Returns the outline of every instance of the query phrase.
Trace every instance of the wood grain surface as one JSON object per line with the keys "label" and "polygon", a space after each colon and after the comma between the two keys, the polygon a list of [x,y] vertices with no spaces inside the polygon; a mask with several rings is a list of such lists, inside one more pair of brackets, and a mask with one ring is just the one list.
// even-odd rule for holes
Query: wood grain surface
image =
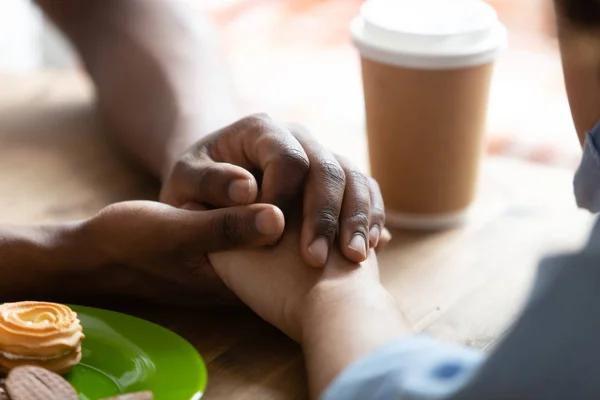
{"label": "wood grain surface", "polygon": [[[576,249],[583,243],[593,221],[591,216],[575,207],[571,186],[572,171],[535,165],[509,159],[489,158],[484,162],[479,194],[470,222],[462,229],[431,234],[393,231],[394,239],[380,257],[384,283],[400,302],[405,316],[416,331],[425,331],[439,338],[487,350],[506,332],[526,297],[539,260],[544,254]],[[101,134],[103,128],[94,118],[91,88],[82,77],[72,72],[45,72],[27,75],[0,75],[0,222],[21,223],[57,222],[88,217],[107,204],[128,199],[156,199],[157,184],[123,161]],[[205,399],[245,399],[282,400],[307,398],[303,361],[299,347],[244,309],[214,309],[190,312],[138,306],[124,307],[127,312],[156,322],[180,334],[196,346],[209,365],[209,384]]]}

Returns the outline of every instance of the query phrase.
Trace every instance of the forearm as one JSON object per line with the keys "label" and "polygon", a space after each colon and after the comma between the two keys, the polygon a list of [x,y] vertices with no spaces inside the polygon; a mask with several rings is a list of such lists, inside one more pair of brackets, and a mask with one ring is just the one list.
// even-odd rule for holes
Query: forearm
{"label": "forearm", "polygon": [[60,2],[49,0],[37,1],[69,37],[81,56],[96,87],[99,109],[116,141],[132,156],[157,177],[162,177],[185,148],[206,134],[229,123],[238,116],[232,91],[220,58],[216,36],[207,21],[192,21],[188,10],[183,10],[178,2],[155,0],[65,0]]}
{"label": "forearm", "polygon": [[45,289],[53,279],[63,274],[67,274],[94,263],[93,256],[82,242],[79,234],[78,223],[49,226],[14,226],[0,225],[0,302],[28,295],[40,289]]}
{"label": "forearm", "polygon": [[308,304],[306,313],[303,319],[302,346],[305,354],[311,397],[316,399],[336,376],[354,361],[393,339],[410,333],[392,296],[380,284],[367,284],[362,287],[357,284],[353,293],[341,293],[336,289],[332,291],[325,289],[312,296],[315,300]]}

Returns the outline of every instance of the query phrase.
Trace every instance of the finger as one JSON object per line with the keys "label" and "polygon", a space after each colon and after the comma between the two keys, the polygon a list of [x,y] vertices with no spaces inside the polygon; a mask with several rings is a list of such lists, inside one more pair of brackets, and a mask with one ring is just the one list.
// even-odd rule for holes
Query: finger
{"label": "finger", "polygon": [[258,114],[245,118],[223,129],[215,134],[215,144],[209,150],[209,156],[215,161],[232,163],[248,170],[259,169],[262,173],[259,202],[273,204],[286,211],[296,199],[303,189],[305,180],[309,170],[309,160],[302,146],[285,126],[280,125],[265,114]]}
{"label": "finger", "polygon": [[305,187],[303,210],[303,221],[301,231],[301,252],[306,262],[316,267],[324,266],[328,258],[330,248],[337,233],[340,213],[346,184],[346,179],[344,171],[332,153],[315,141],[303,135],[296,136],[305,150],[310,164],[310,169]]}
{"label": "finger", "polygon": [[206,153],[183,159],[176,165],[173,173],[172,192],[177,193],[178,197],[173,205],[178,206],[187,203],[196,203],[205,204],[215,207],[227,207],[250,204],[256,201],[258,190],[258,185],[253,175],[244,168],[227,163],[214,162]]}
{"label": "finger", "polygon": [[379,241],[375,250],[377,252],[381,251],[391,240],[392,239],[392,235],[391,234],[387,228],[383,228]]}
{"label": "finger", "polygon": [[376,180],[370,177],[368,178],[371,204],[370,213],[369,238],[370,247],[376,248],[377,247],[381,237],[381,233],[385,226],[385,210],[384,203],[379,186]]}
{"label": "finger", "polygon": [[357,262],[361,262],[367,259],[369,247],[370,211],[371,203],[371,197],[368,178],[358,170],[347,160],[341,157],[337,158],[344,170],[346,178],[346,183],[341,212],[340,217],[340,241],[341,251],[344,256],[351,261]]}
{"label": "finger", "polygon": [[274,206],[266,204],[252,204],[254,205],[225,208],[216,210],[196,212],[188,212],[182,210],[177,222],[186,233],[185,239],[192,249],[206,253],[228,250],[242,247],[267,245],[279,239],[283,233],[285,224],[282,211]]}

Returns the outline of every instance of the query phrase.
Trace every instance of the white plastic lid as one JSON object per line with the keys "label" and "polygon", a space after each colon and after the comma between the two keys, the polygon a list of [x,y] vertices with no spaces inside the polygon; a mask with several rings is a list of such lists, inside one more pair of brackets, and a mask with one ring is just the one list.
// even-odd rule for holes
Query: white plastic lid
{"label": "white plastic lid", "polygon": [[494,9],[481,0],[369,0],[361,6],[360,14],[351,22],[351,32],[354,43],[364,57],[383,63],[416,68],[437,69],[455,68],[485,64],[494,60],[507,43],[507,35],[505,27],[500,22]]}

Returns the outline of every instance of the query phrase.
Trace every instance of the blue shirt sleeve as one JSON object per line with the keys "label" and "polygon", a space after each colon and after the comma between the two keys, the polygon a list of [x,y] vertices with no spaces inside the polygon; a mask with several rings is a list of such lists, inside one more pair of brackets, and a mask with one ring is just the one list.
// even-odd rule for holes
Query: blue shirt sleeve
{"label": "blue shirt sleeve", "polygon": [[600,154],[598,146],[598,141],[600,138],[600,121],[591,131],[587,133],[583,151],[582,160],[574,178],[574,189],[577,205],[590,211],[595,213],[600,211]]}
{"label": "blue shirt sleeve", "polygon": [[430,400],[446,398],[462,388],[471,378],[482,363],[483,355],[477,351],[439,342],[425,336],[416,336],[411,338],[394,341],[382,347],[351,365],[337,377],[323,395],[322,400]]}

